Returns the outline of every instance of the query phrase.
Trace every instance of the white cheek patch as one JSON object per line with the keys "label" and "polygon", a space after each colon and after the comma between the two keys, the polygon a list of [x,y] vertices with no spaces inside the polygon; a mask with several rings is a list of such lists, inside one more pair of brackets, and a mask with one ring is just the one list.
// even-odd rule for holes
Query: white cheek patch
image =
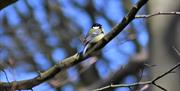
{"label": "white cheek patch", "polygon": [[99,29],[99,26],[95,26],[97,27],[93,27],[93,29]]}

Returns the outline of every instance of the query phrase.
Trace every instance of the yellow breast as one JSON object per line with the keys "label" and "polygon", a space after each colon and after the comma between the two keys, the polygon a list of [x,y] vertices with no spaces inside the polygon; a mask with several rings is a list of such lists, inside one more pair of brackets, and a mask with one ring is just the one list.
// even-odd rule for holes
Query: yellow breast
{"label": "yellow breast", "polygon": [[101,34],[97,36],[91,41],[94,43],[98,42],[100,40],[104,37],[104,34]]}

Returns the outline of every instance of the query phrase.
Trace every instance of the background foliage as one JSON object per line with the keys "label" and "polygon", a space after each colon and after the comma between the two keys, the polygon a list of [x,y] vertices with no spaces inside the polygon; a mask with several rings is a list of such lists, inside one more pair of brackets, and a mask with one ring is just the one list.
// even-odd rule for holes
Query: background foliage
{"label": "background foliage", "polygon": [[[101,23],[105,29],[106,34],[113,26],[121,21],[122,17],[126,14],[132,5],[137,0],[110,0],[106,1],[102,0],[22,0],[2,10],[0,14],[0,68],[5,70],[7,74],[9,81],[29,79],[34,77],[38,75],[38,73],[46,70],[61,60],[78,52],[82,51],[83,45],[80,40],[80,36],[84,36],[94,22]],[[148,54],[149,32],[146,25],[145,20],[140,19],[136,19],[120,34],[112,41],[102,50],[97,62],[95,62],[95,59],[89,59],[86,61],[59,74],[54,78],[49,81],[38,86],[33,88],[36,91],[43,91],[48,89],[48,91],[76,91],[90,89],[95,88],[98,86],[102,86],[103,81],[107,81],[106,84],[117,83],[130,83],[138,81],[141,77],[141,72],[137,71],[132,74],[127,74],[123,76],[123,78],[116,75],[120,71],[122,67],[132,61],[146,61],[148,58]],[[143,76],[143,80],[148,79],[149,77],[149,72],[145,69]],[[2,71],[0,74],[1,81],[7,81],[5,74]],[[138,14],[147,13],[147,7],[144,7]],[[116,91],[120,91],[129,90],[128,88],[117,88]],[[113,80],[108,81],[108,79],[116,79],[115,81]]]}

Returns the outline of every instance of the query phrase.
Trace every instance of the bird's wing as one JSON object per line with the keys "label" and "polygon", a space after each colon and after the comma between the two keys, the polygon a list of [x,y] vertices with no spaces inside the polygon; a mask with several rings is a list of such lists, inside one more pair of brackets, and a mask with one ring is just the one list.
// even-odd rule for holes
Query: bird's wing
{"label": "bird's wing", "polygon": [[98,34],[93,34],[86,36],[85,41],[85,45],[93,40]]}

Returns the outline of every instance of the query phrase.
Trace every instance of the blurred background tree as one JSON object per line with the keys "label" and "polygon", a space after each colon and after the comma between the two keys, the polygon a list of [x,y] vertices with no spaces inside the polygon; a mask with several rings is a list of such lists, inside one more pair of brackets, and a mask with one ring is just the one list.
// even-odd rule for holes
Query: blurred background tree
{"label": "blurred background tree", "polygon": [[[37,76],[39,72],[45,71],[49,68],[57,63],[61,60],[83,50],[83,45],[80,40],[80,37],[85,35],[93,23],[97,22],[103,25],[107,34],[115,24],[119,23],[133,5],[138,0],[106,0],[108,1],[100,0],[21,0],[1,10],[0,17],[0,69],[5,71],[7,74],[8,81],[15,81],[29,79]],[[98,56],[98,60],[92,58],[67,70],[60,73],[52,79],[40,85],[33,88],[33,91],[87,91],[111,84],[126,83],[132,83],[140,80],[144,81],[159,74],[167,69],[171,64],[175,63],[174,59],[169,59],[170,57],[177,58],[169,55],[175,55],[169,53],[172,45],[178,46],[178,40],[175,39],[174,34],[179,28],[174,29],[176,23],[176,27],[178,27],[177,21],[178,17],[170,16],[173,18],[167,19],[172,21],[173,23],[164,25],[166,26],[171,25],[170,27],[161,29],[156,27],[162,27],[157,25],[166,23],[158,19],[154,20],[136,19],[122,32],[101,51],[100,56]],[[177,75],[173,75],[173,77],[167,77],[173,79],[176,83],[169,81],[165,85],[166,79],[161,82],[166,88],[172,91],[180,91],[178,85],[180,81]],[[138,14],[144,14],[148,12],[154,12],[152,9],[159,11],[163,9],[156,9],[155,6],[161,6],[155,4],[150,1],[147,6],[142,9]],[[130,64],[132,62],[146,62],[158,65],[157,68],[152,68],[152,71],[143,66],[137,66]],[[129,88],[110,88],[106,91],[129,91]],[[0,74],[1,81],[8,82],[5,75],[2,70]],[[132,87],[133,91],[139,90],[142,86]],[[127,71],[121,71],[127,65],[129,67]],[[159,91],[159,89],[155,90],[157,88],[151,88],[146,90]],[[177,11],[179,4],[173,9],[171,10]],[[164,44],[163,40],[172,42]],[[178,0],[174,0],[174,3],[178,4]],[[168,16],[164,16],[164,21]],[[164,50],[160,49],[162,45]],[[168,53],[165,55],[160,55],[164,53]],[[169,10],[168,6],[166,10]],[[171,33],[171,36],[168,34]]]}

